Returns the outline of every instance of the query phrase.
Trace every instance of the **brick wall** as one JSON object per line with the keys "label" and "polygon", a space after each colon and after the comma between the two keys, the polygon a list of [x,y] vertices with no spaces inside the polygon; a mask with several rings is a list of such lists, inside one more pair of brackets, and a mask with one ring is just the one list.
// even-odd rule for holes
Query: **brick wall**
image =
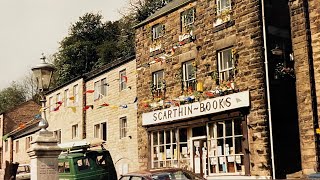
{"label": "brick wall", "polygon": [[[298,110],[300,134],[300,139],[302,166],[303,173],[308,174],[314,172],[316,167],[316,157],[314,124],[314,120],[311,99],[310,75],[308,59],[307,31],[306,27],[307,23],[304,12],[303,0],[291,0],[289,4],[291,20],[291,33],[293,48],[295,65],[296,81],[296,87]],[[320,57],[319,53],[320,49],[319,41],[320,31],[320,25],[319,18],[320,16],[319,1],[313,0],[308,0],[309,10],[311,37],[312,44],[314,73],[317,104],[317,108],[318,116],[320,111],[319,100],[320,88],[319,90],[320,80],[320,74],[319,70],[320,66]]]}
{"label": "brick wall", "polygon": [[[174,98],[179,96],[181,92],[181,80],[176,78],[176,74],[181,68],[182,62],[193,59],[197,62],[197,80],[204,81],[204,88],[208,90],[215,88],[215,81],[205,72],[217,70],[217,51],[225,48],[232,47],[235,49],[238,55],[238,73],[236,76],[235,81],[240,91],[250,90],[251,105],[249,113],[247,117],[247,122],[250,126],[249,132],[250,170],[251,175],[267,176],[270,175],[270,167],[268,150],[269,142],[267,124],[264,72],[262,40],[262,32],[259,0],[239,0],[233,1],[233,20],[221,26],[214,26],[215,12],[215,1],[200,0],[188,4],[181,8],[169,14],[167,14],[136,29],[136,47],[137,67],[147,63],[154,59],[150,56],[149,48],[155,45],[150,38],[151,27],[156,24],[161,23],[165,24],[165,34],[157,43],[162,45],[164,51],[169,52],[174,45],[178,43],[178,37],[182,34],[180,30],[180,13],[189,8],[196,7],[196,17],[193,32],[196,38],[195,42],[191,42],[177,48],[173,56],[167,59],[167,62],[153,64],[138,73],[137,88],[139,102],[152,99],[149,85],[152,80],[152,72],[159,70],[164,69],[167,86],[167,98]],[[149,151],[148,150],[148,139],[146,130],[142,126],[141,114],[152,110],[142,107],[140,103],[138,111],[138,129],[139,159],[140,167],[143,168],[148,164]],[[253,140],[252,133],[260,133],[261,138]],[[208,70],[205,64],[209,64]]]}

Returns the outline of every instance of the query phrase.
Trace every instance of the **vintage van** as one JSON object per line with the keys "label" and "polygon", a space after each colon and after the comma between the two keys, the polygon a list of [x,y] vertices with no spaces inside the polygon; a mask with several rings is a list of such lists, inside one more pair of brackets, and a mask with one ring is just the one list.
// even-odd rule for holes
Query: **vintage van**
{"label": "vintage van", "polygon": [[[70,147],[70,142],[66,145],[64,144],[58,145],[65,150],[59,155],[58,160],[58,164],[59,180],[78,180],[82,179],[87,180],[116,180],[117,176],[115,168],[110,154],[108,150],[104,149],[102,145],[97,144],[89,143],[84,140],[79,142],[72,142]],[[98,149],[97,146],[101,146]]]}

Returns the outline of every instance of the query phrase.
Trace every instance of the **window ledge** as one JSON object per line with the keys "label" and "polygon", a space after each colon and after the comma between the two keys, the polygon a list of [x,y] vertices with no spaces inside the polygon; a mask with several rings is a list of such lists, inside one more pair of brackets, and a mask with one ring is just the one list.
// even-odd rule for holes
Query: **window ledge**
{"label": "window ledge", "polygon": [[217,32],[232,26],[235,24],[235,20],[230,20],[228,21],[223,23],[216,26],[214,26],[213,32]]}

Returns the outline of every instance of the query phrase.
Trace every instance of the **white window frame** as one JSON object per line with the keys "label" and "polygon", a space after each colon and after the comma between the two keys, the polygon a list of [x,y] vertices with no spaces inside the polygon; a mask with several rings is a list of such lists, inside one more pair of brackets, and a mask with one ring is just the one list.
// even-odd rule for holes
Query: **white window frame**
{"label": "white window frame", "polygon": [[[183,83],[183,88],[189,89],[189,87],[192,87],[192,90],[196,90],[196,76],[195,67],[193,67],[194,60],[192,60],[190,61],[184,62],[182,65],[182,71],[183,75],[182,79]],[[193,72],[192,73],[192,68],[195,71]],[[190,69],[188,67],[191,67],[191,72]]]}
{"label": "white window frame", "polygon": [[[217,9],[216,7],[217,11],[217,15],[221,15],[222,12],[227,10],[231,10],[231,0],[216,0],[216,5]],[[222,7],[223,3],[224,1],[226,5],[227,3],[228,5],[229,6]]]}
{"label": "white window frame", "polygon": [[[177,143],[176,134],[176,130],[172,129],[168,129],[168,130],[157,131],[151,132],[151,146],[152,148],[151,153],[151,157],[153,157],[151,160],[151,167],[154,168],[173,167],[177,167],[178,165],[178,154],[179,156],[178,149],[179,149]],[[160,134],[164,135],[163,136],[163,142],[161,142],[160,138]],[[169,136],[170,142],[167,142],[167,136]],[[169,151],[171,152],[168,154],[166,153]],[[168,156],[166,155],[170,155],[170,157],[166,157]],[[156,144],[153,142],[156,141]],[[175,149],[176,151],[173,150]]]}
{"label": "white window frame", "polygon": [[125,117],[121,117],[119,120],[120,134],[120,139],[127,137],[128,127],[128,120],[126,116],[123,116]]}
{"label": "white window frame", "polygon": [[16,145],[15,149],[16,153],[20,153],[19,152],[20,146],[19,148],[20,145],[18,144],[20,144],[19,141],[20,140],[16,140],[15,146]]}
{"label": "white window frame", "polygon": [[100,89],[101,93],[100,91],[101,95],[104,96],[108,95],[107,94],[107,79],[106,78],[102,78],[101,81],[101,86],[100,84],[101,87],[101,91]]}
{"label": "white window frame", "polygon": [[59,101],[61,102],[62,100],[61,93],[57,93],[56,98],[56,102],[60,102]]}
{"label": "white window frame", "polygon": [[94,100],[98,100],[100,97],[100,86],[101,82],[99,81],[95,81],[94,84]]}
{"label": "white window frame", "polygon": [[65,107],[68,107],[69,105],[69,89],[65,89],[64,92],[64,101]]}
{"label": "white window frame", "polygon": [[74,124],[73,126],[72,124],[72,139],[74,139],[79,137],[79,128],[78,124]]}
{"label": "white window frame", "polygon": [[127,87],[127,83],[123,77],[126,76],[126,69],[124,69],[120,71],[119,74],[119,80],[120,86],[119,84],[120,91],[125,90]]}
{"label": "white window frame", "polygon": [[[209,163],[208,165],[209,175],[225,174],[236,175],[245,175],[245,169],[237,170],[237,164],[242,168],[246,168],[244,162],[245,157],[243,152],[239,153],[236,153],[236,145],[240,145],[236,143],[236,138],[241,145],[241,151],[242,151],[244,144],[242,139],[243,139],[242,119],[240,118],[232,118],[234,119],[221,120],[213,122],[208,123],[207,127],[209,131],[208,134],[208,147],[214,147],[218,147],[218,141],[223,142],[223,147],[221,153],[222,154],[215,153],[211,153],[209,148],[208,154],[209,162],[211,157],[217,159],[221,158],[228,159],[228,157],[233,157],[234,172],[230,172],[228,171],[229,167],[225,168],[225,172],[221,172],[219,168],[220,168],[219,164],[214,167],[215,168],[215,172],[210,171],[212,170]],[[227,121],[231,122],[231,135],[227,135],[226,132],[226,123]],[[240,126],[241,134],[235,134],[235,121],[239,121],[238,122]],[[226,147],[226,139],[231,139],[233,147],[229,147],[229,151],[228,153],[225,147]],[[223,135],[218,137],[218,124],[221,125],[223,130],[222,134]],[[241,163],[236,162],[237,156],[241,159]]]}
{"label": "white window frame", "polygon": [[[107,141],[108,137],[108,126],[107,122],[100,122],[102,123],[95,124],[94,127],[94,138],[99,138],[105,141]],[[106,127],[105,131],[104,133],[103,125],[107,126]],[[103,137],[104,135],[105,132],[105,138]]]}
{"label": "white window frame", "polygon": [[79,101],[79,94],[78,96],[79,92],[79,85],[77,84],[73,86],[73,92],[74,102],[73,100],[74,104],[77,104]]}
{"label": "white window frame", "polygon": [[189,9],[188,9],[181,13],[181,30],[182,32],[186,32],[189,28],[189,27],[193,25],[195,20],[195,8],[191,8]]}
{"label": "white window frame", "polygon": [[53,101],[53,97],[51,97],[53,96],[49,97],[49,112],[53,111],[55,107],[54,108]]}
{"label": "white window frame", "polygon": [[162,24],[157,24],[153,26],[152,29],[152,40],[154,40],[158,39],[164,35],[164,25]]}
{"label": "white window frame", "polygon": [[[235,77],[233,77],[235,73],[234,64],[234,59],[232,53],[232,48],[227,48],[229,49],[226,49],[219,51],[217,57],[218,55],[218,68],[219,82],[227,81],[232,79]],[[229,55],[228,58],[225,58],[226,55],[228,55],[229,53]],[[226,54],[227,52],[228,54]]]}
{"label": "white window frame", "polygon": [[161,90],[163,83],[162,85],[164,78],[164,70],[160,70],[160,71],[153,72],[152,75],[153,84],[157,92],[156,96],[160,96],[161,94]]}

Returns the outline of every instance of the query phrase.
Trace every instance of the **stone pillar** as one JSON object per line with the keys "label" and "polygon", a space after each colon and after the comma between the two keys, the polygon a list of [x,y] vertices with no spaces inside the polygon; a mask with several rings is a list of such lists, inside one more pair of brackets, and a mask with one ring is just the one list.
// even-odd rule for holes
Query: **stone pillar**
{"label": "stone pillar", "polygon": [[31,143],[31,147],[27,152],[31,159],[31,179],[34,180],[57,180],[58,178],[58,157],[61,152],[61,148],[57,145],[57,141],[52,132],[46,130],[44,131],[42,130],[37,133],[35,138]]}

